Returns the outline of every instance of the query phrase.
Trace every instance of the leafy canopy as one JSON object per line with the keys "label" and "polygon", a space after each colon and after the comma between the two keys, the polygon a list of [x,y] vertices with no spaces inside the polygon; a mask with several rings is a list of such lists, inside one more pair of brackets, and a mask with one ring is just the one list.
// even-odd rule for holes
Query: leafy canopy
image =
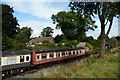
{"label": "leafy canopy", "polygon": [[44,37],[52,37],[53,33],[53,30],[55,30],[50,27],[47,27],[43,29],[41,33],[41,36]]}
{"label": "leafy canopy", "polygon": [[13,12],[14,14],[13,8],[12,8],[8,5],[4,4],[0,4],[2,5],[2,34],[3,36],[7,36],[11,38],[14,38],[16,33],[18,32],[19,27],[16,26],[19,26],[18,22],[16,18],[15,16],[14,18]]}
{"label": "leafy canopy", "polygon": [[[108,23],[108,22],[112,23],[113,17],[119,17],[120,15],[119,16],[120,12],[120,9],[119,11],[120,7],[120,2],[70,2],[69,7],[70,7],[72,11],[77,11],[77,12],[78,15],[82,15],[86,18],[92,19],[93,21],[92,17],[96,18],[95,17],[95,15],[98,15],[98,17],[100,21],[102,30],[104,29],[104,28]],[[111,25],[110,23],[109,25]]]}
{"label": "leafy canopy", "polygon": [[28,40],[29,42],[30,37],[32,33],[32,29],[28,27],[19,28],[19,26],[16,16],[15,18],[13,14],[14,12],[13,8],[8,5],[4,4],[0,4],[2,5],[2,50],[18,50],[23,49],[25,48],[25,44]]}
{"label": "leafy canopy", "polygon": [[78,16],[76,12],[68,11],[70,12],[62,11],[61,11],[59,12],[55,15],[53,14],[51,18],[52,18],[54,24],[56,24],[56,28],[58,29],[62,29],[61,30],[67,39],[72,40],[76,39],[77,38],[79,40],[84,39],[86,35],[85,32],[89,30],[89,29],[94,30],[95,27],[96,29],[95,21],[90,20],[86,18],[83,18],[83,16],[79,15]]}
{"label": "leafy canopy", "polygon": [[29,39],[30,41],[30,37],[33,31],[30,27],[22,27],[22,28],[18,30],[19,35],[21,35],[21,37],[25,37]]}
{"label": "leafy canopy", "polygon": [[18,32],[19,27],[16,27],[19,25],[17,20],[15,16],[14,18],[13,12],[14,14],[13,8],[12,8],[8,5],[4,4],[0,4],[2,7],[2,50],[12,49],[11,48],[13,47],[12,43],[12,39],[16,37],[15,36]]}

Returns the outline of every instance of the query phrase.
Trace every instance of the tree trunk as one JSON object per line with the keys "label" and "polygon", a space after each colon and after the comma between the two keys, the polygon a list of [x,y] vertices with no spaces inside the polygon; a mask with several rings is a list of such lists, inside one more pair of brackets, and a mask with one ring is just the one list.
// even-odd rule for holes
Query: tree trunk
{"label": "tree trunk", "polygon": [[105,50],[105,27],[101,25],[102,26],[101,29],[101,55],[103,55]]}

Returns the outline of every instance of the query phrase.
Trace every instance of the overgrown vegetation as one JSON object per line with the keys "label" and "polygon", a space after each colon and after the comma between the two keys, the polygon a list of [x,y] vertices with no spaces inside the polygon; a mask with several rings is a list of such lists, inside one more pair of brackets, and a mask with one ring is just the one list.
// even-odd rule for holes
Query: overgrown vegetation
{"label": "overgrown vegetation", "polygon": [[35,76],[35,77],[40,78],[117,78],[119,77],[118,68],[118,54],[120,51],[120,47],[118,50],[111,53],[110,54],[110,49],[108,49],[104,55],[102,56],[104,57],[99,57],[96,55],[90,56],[92,57],[87,60],[82,62],[76,62],[68,64],[64,66],[60,66],[56,69],[52,70],[48,72],[41,72],[40,75]]}
{"label": "overgrown vegetation", "polygon": [[65,40],[64,40],[60,42],[56,45],[55,43],[49,43],[48,41],[44,41],[43,44],[36,44],[35,47],[27,47],[25,48],[31,50],[34,49],[53,49],[66,48],[72,48],[76,47],[79,42],[76,40],[71,41]]}
{"label": "overgrown vegetation", "polygon": [[87,43],[86,42],[86,46],[90,48],[90,50],[93,50],[93,46],[91,44]]}

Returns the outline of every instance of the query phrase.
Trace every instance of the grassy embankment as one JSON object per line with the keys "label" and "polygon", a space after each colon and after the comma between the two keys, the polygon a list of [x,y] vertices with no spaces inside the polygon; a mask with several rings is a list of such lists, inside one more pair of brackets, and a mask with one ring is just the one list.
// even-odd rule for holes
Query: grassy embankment
{"label": "grassy embankment", "polygon": [[79,62],[76,63],[76,62],[68,64],[64,66],[60,66],[57,68],[53,70],[46,72],[39,73],[41,74],[34,77],[37,78],[118,78],[118,54],[120,54],[120,48],[112,52],[109,51],[111,50],[107,50],[106,52],[103,56],[103,57],[98,58],[98,56],[94,55],[90,57],[92,58],[89,58],[89,59],[85,61]]}

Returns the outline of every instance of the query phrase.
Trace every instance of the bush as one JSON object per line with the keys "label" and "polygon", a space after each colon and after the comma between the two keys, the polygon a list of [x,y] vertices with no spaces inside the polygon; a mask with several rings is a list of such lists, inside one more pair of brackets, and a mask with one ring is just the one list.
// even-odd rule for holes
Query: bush
{"label": "bush", "polygon": [[26,47],[25,49],[32,50],[34,48],[30,47]]}
{"label": "bush", "polygon": [[70,42],[66,42],[65,45],[66,46],[70,48],[74,47],[72,46],[74,45]]}
{"label": "bush", "polygon": [[98,40],[94,40],[90,43],[93,47],[93,50],[100,50],[100,41]]}
{"label": "bush", "polygon": [[93,46],[91,44],[87,43],[86,42],[86,46],[90,48],[90,50],[93,50]]}
{"label": "bush", "polygon": [[45,40],[44,42],[43,40],[43,44],[47,43],[51,43],[50,42]]}

